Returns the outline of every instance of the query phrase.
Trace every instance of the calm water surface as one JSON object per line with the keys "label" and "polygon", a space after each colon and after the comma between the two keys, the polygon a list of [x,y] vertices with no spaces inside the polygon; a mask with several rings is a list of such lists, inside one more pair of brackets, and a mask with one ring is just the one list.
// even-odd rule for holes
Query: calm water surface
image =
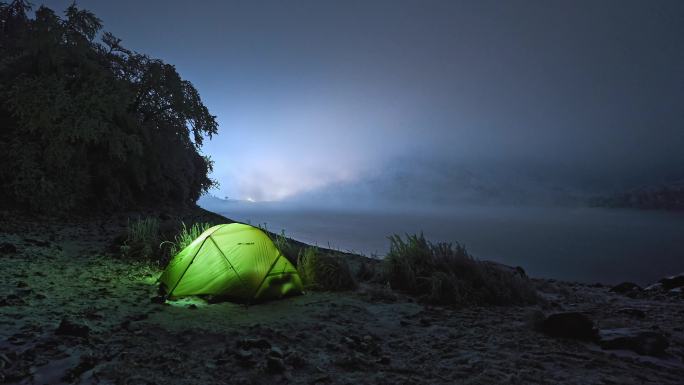
{"label": "calm water surface", "polygon": [[396,211],[356,211],[313,209],[290,209],[276,205],[237,204],[219,208],[208,208],[235,220],[263,226],[274,232],[285,231],[286,235],[311,244],[382,257],[389,248],[388,235],[423,232],[432,241],[462,242],[475,257],[524,267],[529,275],[587,282],[615,283],[627,280],[643,284],[652,282],[664,276],[684,272],[684,214],[629,210],[582,208],[490,208],[472,207],[439,211],[408,212]]}

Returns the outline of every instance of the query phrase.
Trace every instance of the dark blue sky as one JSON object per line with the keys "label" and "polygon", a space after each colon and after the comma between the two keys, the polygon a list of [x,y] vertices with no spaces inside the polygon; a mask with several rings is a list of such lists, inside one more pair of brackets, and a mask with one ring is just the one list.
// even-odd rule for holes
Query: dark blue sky
{"label": "dark blue sky", "polygon": [[[392,167],[397,158],[405,164],[436,164],[446,168],[467,167],[477,173],[478,166],[554,171],[608,180],[649,175],[660,178],[665,171],[684,170],[684,1],[373,1],[166,1],[79,1],[79,6],[95,11],[107,30],[122,38],[125,46],[175,64],[182,76],[195,84],[212,113],[218,116],[221,132],[203,150],[216,161],[214,177],[222,184],[216,195],[263,200],[283,199],[325,186],[357,181]],[[70,1],[39,1],[60,12]]]}

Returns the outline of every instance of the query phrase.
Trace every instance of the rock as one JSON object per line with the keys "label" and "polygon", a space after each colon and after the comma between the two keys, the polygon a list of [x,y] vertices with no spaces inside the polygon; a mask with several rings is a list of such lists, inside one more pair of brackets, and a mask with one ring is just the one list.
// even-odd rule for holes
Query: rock
{"label": "rock", "polygon": [[63,318],[55,332],[55,334],[60,335],[65,335],[86,338],[88,337],[90,330],[88,326],[80,324],[75,323],[65,318]]}
{"label": "rock", "polygon": [[239,366],[245,367],[249,367],[254,366],[255,363],[253,359],[253,355],[251,351],[242,349],[238,349],[234,354]]}
{"label": "rock", "polygon": [[643,290],[648,291],[660,291],[664,288],[663,287],[661,283],[655,283],[648,286]]}
{"label": "rock", "polygon": [[376,363],[378,363],[384,365],[389,365],[391,362],[391,360],[389,356],[384,356],[383,354],[377,361],[376,359]]}
{"label": "rock", "polygon": [[594,326],[593,321],[584,314],[577,312],[566,312],[553,314],[544,319],[540,325],[540,329],[543,333],[553,337],[567,338],[585,340],[595,340],[597,337],[597,332]]}
{"label": "rock", "polygon": [[605,330],[601,331],[601,335],[600,346],[604,349],[609,350],[620,349],[633,351],[641,355],[660,356],[664,354],[669,345],[668,339],[660,333],[651,331],[638,331],[627,329],[614,329],[610,330]]}
{"label": "rock", "polygon": [[134,377],[130,377],[125,380],[125,385],[152,385],[156,383],[149,381],[143,377],[139,376],[132,376]]}
{"label": "rock", "polygon": [[632,282],[624,282],[610,288],[610,292],[612,292],[621,294],[625,294],[642,291],[642,288],[638,285]]}
{"label": "rock", "polygon": [[266,371],[270,373],[281,373],[285,371],[286,369],[282,359],[277,357],[269,356],[267,358]]}
{"label": "rock", "polygon": [[24,238],[23,241],[28,244],[32,244],[39,247],[46,247],[50,246],[51,243],[48,241],[34,239],[28,238]]}
{"label": "rock", "polygon": [[248,350],[252,348],[263,349],[270,349],[272,345],[268,341],[262,338],[261,339],[251,338],[248,338],[237,341],[237,347]]}
{"label": "rock", "polygon": [[270,356],[281,358],[284,356],[283,352],[280,348],[273,346],[270,350],[268,354]]}
{"label": "rock", "polygon": [[545,317],[543,312],[539,310],[531,310],[526,316],[526,323],[534,330],[541,331],[543,323],[544,323]]}
{"label": "rock", "polygon": [[622,308],[617,311],[618,313],[628,315],[633,317],[642,319],[646,317],[646,313],[642,310],[634,308]]}
{"label": "rock", "polygon": [[348,371],[357,371],[361,370],[368,365],[368,361],[364,357],[358,353],[353,352],[345,355],[339,359],[335,363],[336,365],[343,368]]}
{"label": "rock", "polygon": [[681,275],[673,276],[661,279],[659,282],[662,286],[662,288],[668,291],[677,288],[684,287],[684,274],[679,274]]}
{"label": "rock", "polygon": [[150,302],[156,304],[163,304],[166,302],[166,298],[163,296],[157,296],[150,298]]}
{"label": "rock", "polygon": [[0,243],[0,254],[13,254],[17,253],[17,247],[11,243],[3,242],[4,243]]}
{"label": "rock", "polygon": [[519,275],[522,278],[528,278],[528,277],[525,271],[522,267],[518,266],[517,266],[513,269],[515,269],[515,274]]}
{"label": "rock", "polygon": [[27,305],[26,301],[22,298],[19,296],[15,294],[9,294],[11,295],[7,295],[4,299],[0,299],[0,307],[7,306],[23,306]]}
{"label": "rock", "polygon": [[78,365],[68,370],[64,377],[63,376],[62,381],[73,382],[78,379],[82,374],[96,366],[98,362],[98,360],[95,356],[91,355],[84,355],[80,357]]}
{"label": "rock", "polygon": [[285,363],[297,369],[306,366],[307,363],[302,354],[297,351],[293,351],[289,353],[285,359]]}

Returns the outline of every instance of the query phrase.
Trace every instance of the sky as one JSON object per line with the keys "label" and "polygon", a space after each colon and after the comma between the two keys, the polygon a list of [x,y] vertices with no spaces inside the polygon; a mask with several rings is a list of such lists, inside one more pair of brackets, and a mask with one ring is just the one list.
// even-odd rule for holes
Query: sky
{"label": "sky", "polygon": [[[215,161],[213,177],[221,186],[212,193],[220,197],[272,201],[329,195],[337,190],[362,189],[372,194],[409,187],[415,196],[460,190],[465,185],[502,186],[544,180],[556,187],[581,189],[597,183],[605,188],[684,177],[684,1],[402,1],[177,1],[83,1],[77,3],[102,19],[105,29],[122,39],[124,46],[174,64],[183,78],[191,81],[219,123],[219,132],[202,150]],[[71,0],[39,2],[57,10],[64,10]],[[411,182],[395,185],[402,178]]]}

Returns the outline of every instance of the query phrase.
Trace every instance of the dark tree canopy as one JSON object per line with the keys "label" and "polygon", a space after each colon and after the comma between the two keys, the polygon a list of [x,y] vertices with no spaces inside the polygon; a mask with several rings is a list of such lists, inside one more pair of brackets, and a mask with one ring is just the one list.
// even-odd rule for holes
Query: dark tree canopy
{"label": "dark tree canopy", "polygon": [[217,133],[217,122],[202,102],[198,92],[190,82],[182,79],[172,65],[126,49],[118,38],[105,31],[97,42],[102,23],[93,13],[71,5],[61,18],[47,7],[37,8],[34,19],[29,17],[31,5],[23,0],[16,0],[10,3],[0,2],[0,177],[2,201],[33,210],[62,210],[141,207],[156,204],[192,204],[215,183],[208,176],[212,162],[199,152],[203,139]]}

